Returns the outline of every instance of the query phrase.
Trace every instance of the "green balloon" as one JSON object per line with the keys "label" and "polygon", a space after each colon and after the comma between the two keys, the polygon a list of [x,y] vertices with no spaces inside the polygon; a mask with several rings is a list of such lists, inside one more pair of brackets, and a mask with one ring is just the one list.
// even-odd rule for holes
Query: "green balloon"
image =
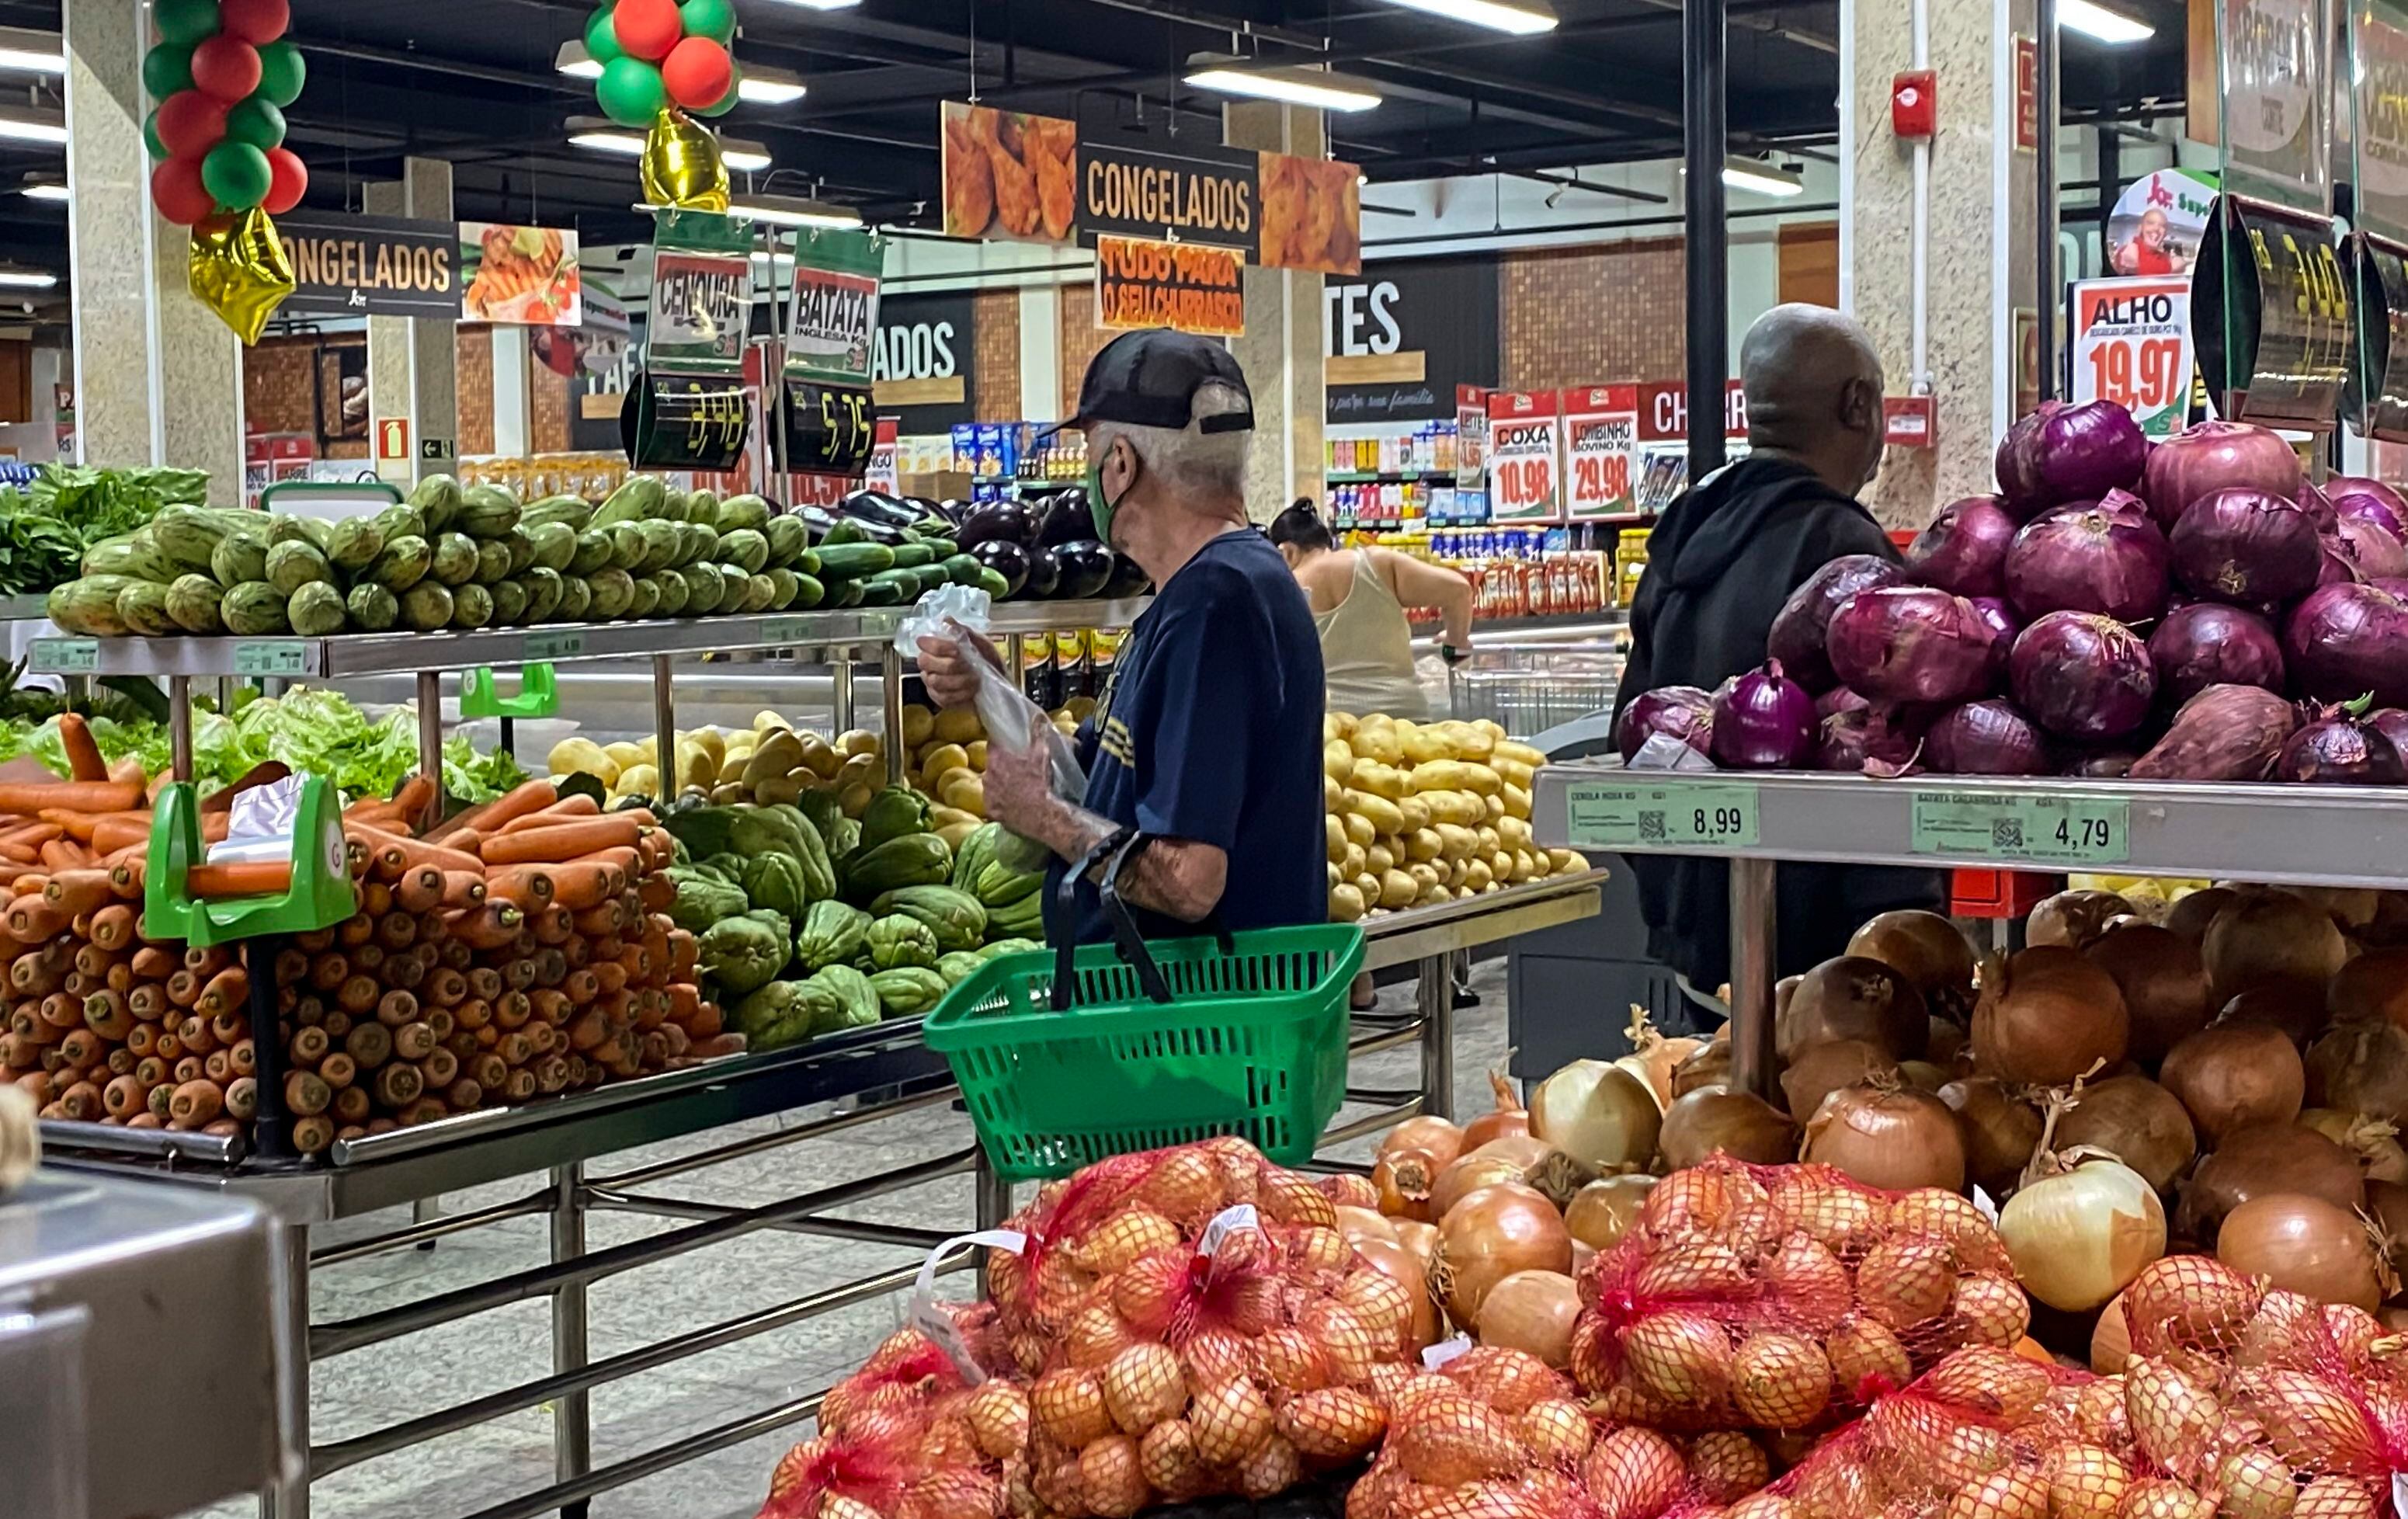
{"label": "green balloon", "polygon": [[163,161],[172,156],[158,136],[157,127],[158,111],[155,107],[146,118],[143,126],[143,134],[146,149],[154,161]]}
{"label": "green balloon", "polygon": [[606,5],[597,9],[590,19],[585,29],[584,39],[587,51],[595,62],[605,65],[625,55],[624,50],[617,41],[612,23],[612,7]]}
{"label": "green balloon", "polygon": [[306,81],[306,65],[299,50],[291,41],[280,39],[257,48],[262,68],[262,81],[256,93],[280,108],[291,107],[303,92]]}
{"label": "green balloon", "polygon": [[221,207],[237,210],[249,209],[264,202],[272,185],[272,173],[264,150],[246,142],[222,141],[204,157],[201,169],[204,186]]}
{"label": "green balloon", "polygon": [[666,88],[658,68],[641,60],[624,56],[608,63],[597,84],[597,98],[606,115],[619,124],[634,127],[648,126],[666,103]]}
{"label": "green balloon", "polygon": [[741,65],[738,64],[732,67],[729,86],[724,95],[718,101],[708,107],[702,108],[696,113],[707,118],[715,118],[723,116],[732,109],[738,102],[742,76]]}
{"label": "green balloon", "polygon": [[153,12],[155,23],[163,38],[169,43],[189,47],[216,34],[220,30],[221,19],[217,0],[157,0]]}
{"label": "green balloon", "polygon": [[680,9],[682,33],[687,36],[703,36],[725,46],[732,39],[738,21],[731,0],[682,0]]}
{"label": "green balloon", "polygon": [[188,46],[162,42],[150,49],[143,60],[142,76],[145,92],[151,99],[160,100],[194,85],[190,65],[192,49]]}
{"label": "green balloon", "polygon": [[271,101],[257,93],[233,106],[228,111],[225,135],[227,140],[247,143],[263,150],[279,146],[283,142],[287,129],[284,113]]}

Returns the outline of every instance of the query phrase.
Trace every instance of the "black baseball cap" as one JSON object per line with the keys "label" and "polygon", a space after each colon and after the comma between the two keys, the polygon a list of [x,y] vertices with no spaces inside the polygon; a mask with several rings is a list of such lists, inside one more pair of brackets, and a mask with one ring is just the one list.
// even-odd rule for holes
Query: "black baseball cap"
{"label": "black baseball cap", "polygon": [[[1183,431],[1193,422],[1207,435],[1254,429],[1250,390],[1236,358],[1219,342],[1165,328],[1131,331],[1115,337],[1098,352],[1086,369],[1076,413],[1040,437],[1068,428],[1088,429],[1098,421]],[[1229,385],[1247,400],[1245,408],[1196,420],[1193,398],[1202,386],[1212,381]]]}

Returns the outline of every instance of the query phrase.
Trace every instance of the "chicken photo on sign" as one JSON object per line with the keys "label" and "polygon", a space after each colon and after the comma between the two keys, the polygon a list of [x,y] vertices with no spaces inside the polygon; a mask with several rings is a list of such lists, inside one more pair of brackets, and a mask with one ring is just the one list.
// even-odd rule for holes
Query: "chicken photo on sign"
{"label": "chicken photo on sign", "polygon": [[947,101],[942,107],[941,159],[946,236],[968,238],[986,237],[1059,243],[1070,240],[1075,222],[1077,146],[1075,122],[1066,120]]}
{"label": "chicken photo on sign", "polygon": [[463,320],[538,326],[576,326],[581,323],[582,286],[579,264],[580,239],[574,231],[471,222],[460,223],[460,266],[466,282],[462,305]]}

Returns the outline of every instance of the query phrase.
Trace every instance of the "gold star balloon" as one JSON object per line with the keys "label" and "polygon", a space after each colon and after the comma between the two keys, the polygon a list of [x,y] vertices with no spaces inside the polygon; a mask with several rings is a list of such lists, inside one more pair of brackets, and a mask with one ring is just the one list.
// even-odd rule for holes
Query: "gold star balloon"
{"label": "gold star balloon", "polygon": [[729,179],[715,135],[681,111],[665,107],[655,118],[650,129],[640,165],[641,187],[647,205],[724,214],[729,204]]}
{"label": "gold star balloon", "polygon": [[256,342],[278,307],[295,288],[294,270],[266,211],[256,208],[203,218],[193,225],[187,280],[193,294],[227,323],[247,346]]}

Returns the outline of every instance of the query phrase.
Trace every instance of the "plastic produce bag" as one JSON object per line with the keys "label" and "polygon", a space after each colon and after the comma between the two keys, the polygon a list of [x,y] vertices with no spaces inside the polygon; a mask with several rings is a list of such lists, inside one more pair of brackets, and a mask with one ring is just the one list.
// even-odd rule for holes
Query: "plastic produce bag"
{"label": "plastic produce bag", "polygon": [[[1074,805],[1083,801],[1088,780],[1070,742],[1055,729],[1046,712],[1025,695],[1016,674],[980,657],[973,662],[982,677],[973,705],[987,734],[990,748],[1024,749],[1031,742],[1044,745],[1051,761],[1052,788],[1055,795]],[[991,599],[984,590],[970,586],[948,585],[924,594],[896,631],[893,645],[905,658],[917,658],[919,639],[925,638],[951,639],[976,652],[979,645],[968,635],[985,635],[991,627]],[[1045,868],[1054,858],[1048,848],[1007,830],[996,856],[1010,869],[1034,872]]]}

